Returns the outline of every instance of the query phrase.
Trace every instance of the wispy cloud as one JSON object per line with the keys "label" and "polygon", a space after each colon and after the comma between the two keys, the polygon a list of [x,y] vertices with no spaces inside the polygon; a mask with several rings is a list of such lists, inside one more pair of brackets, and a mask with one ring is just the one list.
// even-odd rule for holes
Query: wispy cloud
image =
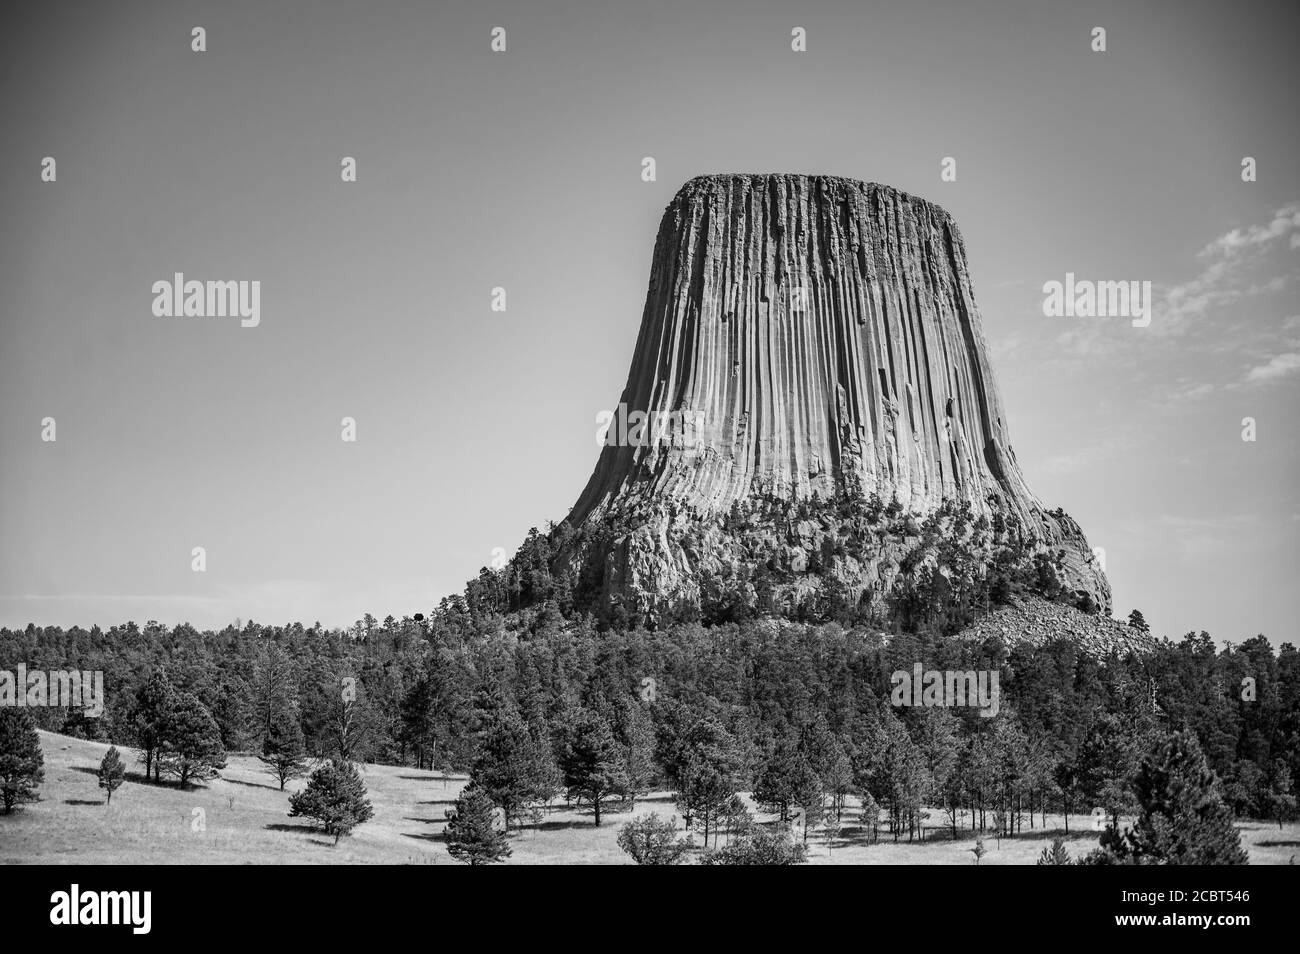
{"label": "wispy cloud", "polygon": [[1300,353],[1292,351],[1275,356],[1266,363],[1250,368],[1245,377],[1245,382],[1249,384],[1258,384],[1269,383],[1291,375],[1300,370]]}
{"label": "wispy cloud", "polygon": [[1267,223],[1233,229],[1209,242],[1196,257],[1202,264],[1201,271],[1192,278],[1164,289],[1152,329],[1158,334],[1179,335],[1191,330],[1195,322],[1213,310],[1243,299],[1282,291],[1292,279],[1296,265],[1294,259],[1284,263],[1282,274],[1261,276],[1257,273],[1267,262],[1269,254],[1282,247],[1297,248],[1296,240],[1300,233],[1300,202],[1292,202],[1276,210]]}
{"label": "wispy cloud", "polygon": [[1201,253],[1202,257],[1233,256],[1247,250],[1272,243],[1276,239],[1287,237],[1291,248],[1300,247],[1300,202],[1292,202],[1276,210],[1271,221],[1266,224],[1234,229],[1210,242]]}

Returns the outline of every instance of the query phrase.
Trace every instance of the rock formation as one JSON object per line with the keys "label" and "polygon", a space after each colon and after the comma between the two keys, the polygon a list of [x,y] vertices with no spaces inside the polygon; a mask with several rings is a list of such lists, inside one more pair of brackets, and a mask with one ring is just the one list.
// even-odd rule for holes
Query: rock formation
{"label": "rock formation", "polygon": [[[678,604],[707,602],[704,581],[726,579],[743,594],[747,559],[726,527],[728,515],[755,501],[820,501],[877,496],[913,524],[951,506],[969,507],[972,514],[1011,522],[1033,547],[1055,555],[1060,582],[1077,605],[1108,611],[1110,589],[1078,526],[1060,510],[1048,512],[1029,491],[1016,460],[987,351],[961,236],[952,218],[939,206],[889,187],[825,175],[709,175],[686,182],[668,206],[659,227],[642,321],[628,379],[592,477],[568,518],[570,527],[617,527],[595,544],[589,536],[569,560],[585,567],[606,600],[651,617]],[[858,597],[886,595],[898,580],[904,544],[883,536],[855,548],[834,570]],[[798,576],[823,527],[773,531],[785,570]]]}

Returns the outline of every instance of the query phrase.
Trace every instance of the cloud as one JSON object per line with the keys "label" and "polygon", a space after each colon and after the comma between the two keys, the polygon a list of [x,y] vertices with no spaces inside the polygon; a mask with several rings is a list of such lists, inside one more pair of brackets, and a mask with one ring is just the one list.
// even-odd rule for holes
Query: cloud
{"label": "cloud", "polygon": [[1201,257],[1232,256],[1259,246],[1266,245],[1283,236],[1288,236],[1290,248],[1300,247],[1300,202],[1292,202],[1276,210],[1271,220],[1267,224],[1234,229],[1210,242],[1201,253]]}
{"label": "cloud", "polygon": [[1245,382],[1256,384],[1267,383],[1300,371],[1300,352],[1292,351],[1275,356],[1266,363],[1252,368],[1248,371],[1245,377]]}
{"label": "cloud", "polygon": [[1188,382],[1182,384],[1169,394],[1169,401],[1174,403],[1194,400],[1212,393],[1215,389],[1214,384],[1207,382],[1198,383]]}
{"label": "cloud", "polygon": [[1276,210],[1266,224],[1235,228],[1208,243],[1197,256],[1204,263],[1201,272],[1189,280],[1166,287],[1156,313],[1152,329],[1164,334],[1179,334],[1190,329],[1194,320],[1212,310],[1242,299],[1281,292],[1291,280],[1295,264],[1289,260],[1283,265],[1283,274],[1276,274],[1260,279],[1254,276],[1272,252],[1284,242],[1291,250],[1300,247],[1300,202],[1292,202]]}

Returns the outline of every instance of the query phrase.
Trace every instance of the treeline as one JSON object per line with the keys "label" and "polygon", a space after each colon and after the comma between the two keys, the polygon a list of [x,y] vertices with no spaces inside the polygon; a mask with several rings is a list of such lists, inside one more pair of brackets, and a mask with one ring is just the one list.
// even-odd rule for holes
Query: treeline
{"label": "treeline", "polygon": [[[589,808],[595,818],[652,790],[672,790],[685,821],[710,838],[748,825],[742,791],[784,819],[839,821],[849,803],[880,836],[914,838],[933,828],[1016,831],[1043,824],[1046,812],[1103,817],[1110,823],[1138,808],[1135,772],[1143,757],[1184,729],[1195,738],[1222,798],[1237,815],[1283,820],[1295,811],[1292,781],[1300,770],[1300,656],[1289,643],[1276,652],[1262,636],[1217,649],[1207,633],[1158,642],[1150,653],[1097,660],[1066,640],[1038,647],[952,640],[940,634],[889,634],[869,629],[755,618],[709,626],[690,621],[658,629],[600,630],[590,617],[566,617],[553,599],[511,615],[484,612],[458,596],[444,601],[431,618],[364,619],[347,631],[250,623],[209,633],[181,626],[0,630],[0,670],[103,670],[107,698],[101,719],[57,709],[29,709],[41,727],[136,747],[151,774],[188,784],[218,770],[229,751],[259,754],[282,782],[302,772],[307,758],[361,760],[471,772],[473,789],[484,792],[513,828],[558,796]],[[891,704],[891,673],[924,670],[997,671],[1001,694],[998,714],[987,719],[974,707],[898,707]]]}

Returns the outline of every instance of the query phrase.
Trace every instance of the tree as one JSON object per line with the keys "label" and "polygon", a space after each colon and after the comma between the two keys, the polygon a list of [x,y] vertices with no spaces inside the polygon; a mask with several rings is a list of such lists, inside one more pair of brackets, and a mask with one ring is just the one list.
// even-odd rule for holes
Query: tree
{"label": "tree", "polygon": [[600,826],[603,800],[626,789],[626,775],[621,752],[607,721],[590,709],[578,709],[574,720],[565,728],[561,766],[570,797],[588,801],[593,806],[595,825]]}
{"label": "tree", "polygon": [[832,853],[835,840],[840,837],[842,830],[842,826],[840,818],[834,812],[829,812],[825,814],[824,827],[824,835],[828,850],[828,856]]}
{"label": "tree", "polygon": [[190,692],[181,692],[174,695],[162,721],[161,747],[157,756],[157,768],[160,773],[175,777],[181,789],[192,781],[213,778],[227,764],[219,729],[209,710]]}
{"label": "tree", "polygon": [[1078,789],[1096,806],[1103,808],[1110,817],[1112,827],[1117,827],[1120,814],[1130,812],[1134,807],[1130,779],[1137,757],[1135,750],[1137,741],[1118,716],[1104,713],[1091,726],[1081,746],[1078,758]]}
{"label": "tree", "polygon": [[867,831],[870,842],[875,843],[878,839],[880,807],[871,794],[864,791],[861,795],[861,821],[863,828]]}
{"label": "tree", "polygon": [[982,857],[987,854],[987,850],[985,846],[982,838],[977,838],[974,847],[968,850],[975,856],[975,864],[980,867]]}
{"label": "tree", "polygon": [[805,760],[801,766],[794,790],[794,802],[798,806],[803,824],[802,837],[803,843],[806,844],[809,830],[821,821],[824,811],[825,792],[822,779]]}
{"label": "tree", "polygon": [[676,838],[675,818],[670,820],[661,820],[655,812],[624,824],[620,829],[617,841],[620,848],[634,859],[637,865],[672,865],[680,863],[693,845],[688,838]]}
{"label": "tree", "polygon": [[1140,812],[1135,825],[1122,834],[1113,825],[1101,836],[1101,849],[1114,855],[1119,862],[1133,864],[1156,863],[1184,865],[1235,865],[1249,863],[1230,811],[1220,796],[1218,780],[1208,765],[1193,732],[1184,730],[1176,733],[1144,755],[1133,781]]}
{"label": "tree", "polygon": [[0,799],[3,803],[3,812],[8,816],[16,805],[39,800],[37,789],[44,780],[43,758],[38,732],[28,709],[5,706],[0,708]]}
{"label": "tree", "polygon": [[1070,855],[1065,846],[1064,839],[1059,836],[1053,839],[1050,849],[1044,846],[1036,865],[1040,866],[1053,865],[1071,865]]}
{"label": "tree", "polygon": [[293,661],[287,652],[277,642],[267,640],[257,665],[251,689],[251,705],[256,731],[256,738],[264,743],[269,738],[286,711],[295,711],[297,707],[297,688],[293,672]]}
{"label": "tree", "polygon": [[503,810],[505,830],[509,830],[512,819],[517,819],[533,805],[553,797],[558,787],[555,768],[547,744],[533,738],[527,726],[513,706],[501,702],[483,714],[477,753],[471,772],[471,781]]}
{"label": "tree", "polygon": [[881,712],[882,750],[879,754],[878,778],[888,799],[892,833],[896,842],[904,824],[908,826],[910,842],[921,811],[924,795],[930,786],[923,753],[910,737],[904,725],[886,706]]}
{"label": "tree", "polygon": [[290,796],[290,817],[310,817],[320,824],[327,835],[334,835],[335,845],[343,835],[350,835],[355,827],[369,820],[373,815],[373,809],[366,795],[366,788],[356,768],[350,762],[340,759],[333,759],[313,772],[305,789]]}
{"label": "tree", "polygon": [[781,822],[789,821],[789,810],[796,800],[796,789],[807,767],[793,732],[783,726],[777,733],[765,750],[761,766],[754,782],[753,797],[761,806],[777,815]]}
{"label": "tree", "polygon": [[434,756],[437,742],[435,708],[437,692],[433,676],[427,673],[416,680],[404,696],[400,710],[402,742],[413,749],[416,757],[417,768],[423,769],[427,758],[430,768],[434,767]]}
{"label": "tree", "polygon": [[137,692],[130,720],[145,764],[145,779],[149,780],[152,769],[154,781],[160,781],[160,768],[157,763],[157,757],[163,743],[166,719],[173,706],[176,692],[163,668],[156,668]]}
{"label": "tree", "polygon": [[267,765],[270,773],[278,779],[280,790],[284,791],[287,780],[307,775],[307,762],[304,737],[297,709],[280,709],[274,716],[266,735],[259,758]]}
{"label": "tree", "polygon": [[676,803],[686,816],[688,826],[695,820],[702,825],[706,848],[711,831],[716,839],[717,819],[730,813],[731,801],[736,794],[740,767],[736,741],[726,728],[712,718],[707,717],[693,722],[676,742],[668,771],[670,779],[676,787]]}
{"label": "tree", "polygon": [[98,773],[98,786],[106,791],[106,804],[111,804],[112,793],[124,782],[125,769],[118,750],[115,746],[110,746],[101,763]]}
{"label": "tree", "polygon": [[758,828],[718,849],[708,850],[701,856],[700,863],[707,865],[794,865],[806,862],[807,850],[804,845],[795,843],[789,827],[779,824],[768,828]]}
{"label": "tree", "polygon": [[1149,633],[1149,627],[1141,611],[1135,608],[1131,612],[1128,618],[1128,625],[1133,628],[1145,633]]}
{"label": "tree", "polygon": [[630,807],[635,807],[635,798],[649,791],[658,773],[653,757],[655,741],[653,725],[642,703],[628,699],[616,710],[614,727],[616,738],[623,750],[623,759],[626,780],[625,793]]}
{"label": "tree", "polygon": [[460,793],[454,808],[446,812],[448,823],[445,831],[449,854],[456,860],[475,866],[502,862],[513,853],[503,832],[497,829],[494,822],[494,806],[492,798],[480,787],[472,783]]}
{"label": "tree", "polygon": [[1284,822],[1295,815],[1297,806],[1297,798],[1293,792],[1290,770],[1284,759],[1273,759],[1270,770],[1269,787],[1264,796],[1269,816],[1278,823],[1280,830]]}

